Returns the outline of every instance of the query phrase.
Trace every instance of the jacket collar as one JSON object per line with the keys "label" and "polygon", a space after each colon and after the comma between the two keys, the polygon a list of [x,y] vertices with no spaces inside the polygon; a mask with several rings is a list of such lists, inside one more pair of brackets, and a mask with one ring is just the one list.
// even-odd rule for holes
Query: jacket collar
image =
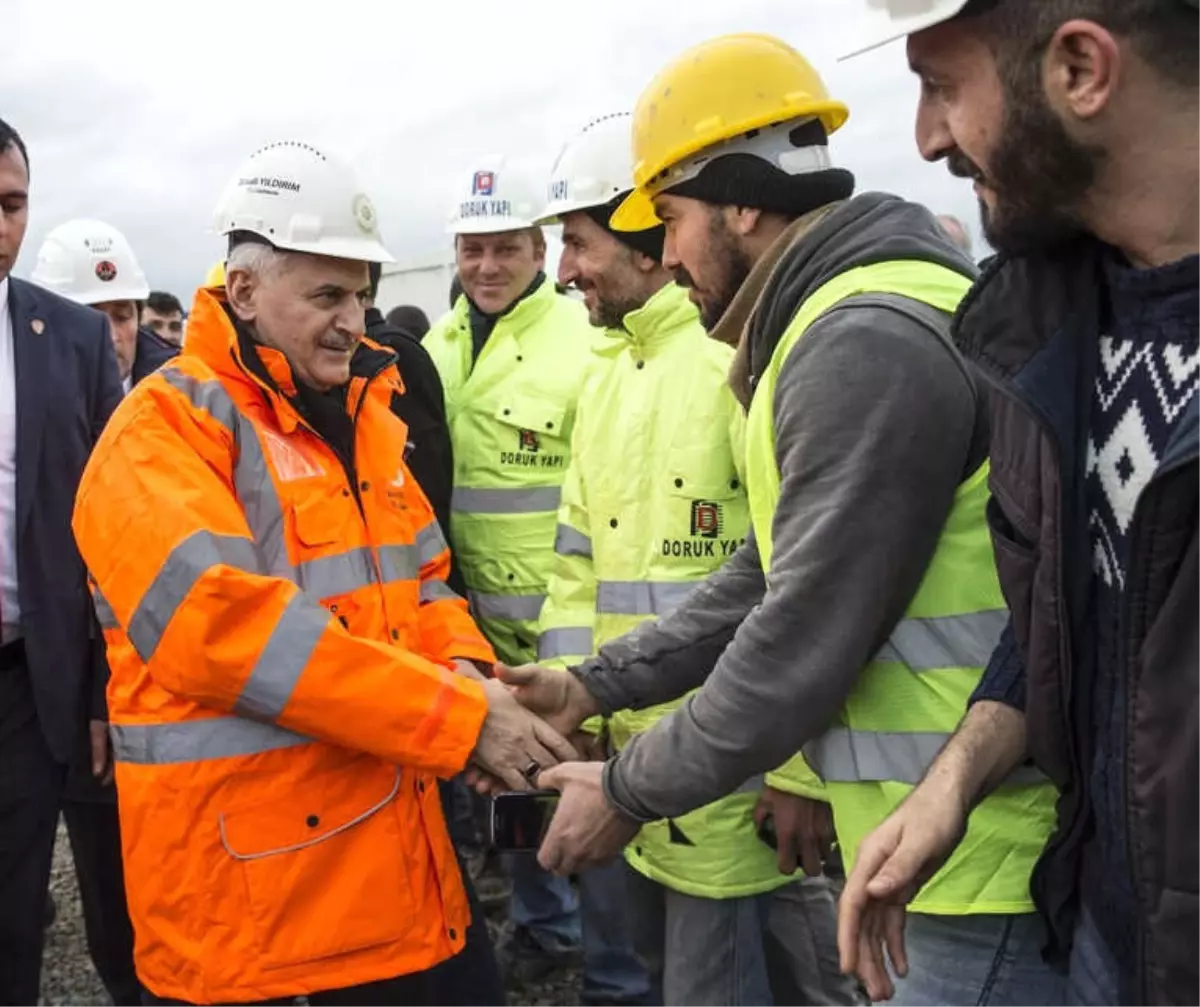
{"label": "jacket collar", "polygon": [[750,323],[757,311],[762,298],[786,253],[805,238],[821,221],[840,205],[835,203],[822,207],[799,218],[790,224],[768,248],[754,265],[750,273],[737,292],[725,313],[710,334],[712,338],[736,348],[735,358],[731,366],[730,384],[735,396],[747,410],[753,394],[753,384],[751,366]]}
{"label": "jacket collar", "polygon": [[[497,331],[504,331],[519,337],[525,331],[533,327],[544,317],[554,304],[554,298],[559,296],[554,285],[547,277],[530,293],[523,296],[505,312],[496,317],[493,334]],[[471,302],[463,293],[455,303],[454,316],[456,324],[452,330],[470,333]]]}
{"label": "jacket collar", "polygon": [[[301,416],[292,401],[297,397],[296,381],[290,364],[283,353],[256,342],[233,322],[228,312],[223,289],[198,289],[188,324],[188,334],[182,355],[198,357],[224,381],[251,385],[257,388],[272,409],[282,433],[289,434],[301,424]],[[395,353],[364,338],[351,361],[351,384],[373,376],[395,362]],[[393,373],[396,390],[402,392],[403,386],[397,374]]]}
{"label": "jacket collar", "polygon": [[668,282],[651,296],[641,307],[625,315],[622,329],[610,330],[614,337],[646,353],[654,352],[670,341],[681,329],[698,322],[698,311],[691,302],[685,290],[673,282]]}

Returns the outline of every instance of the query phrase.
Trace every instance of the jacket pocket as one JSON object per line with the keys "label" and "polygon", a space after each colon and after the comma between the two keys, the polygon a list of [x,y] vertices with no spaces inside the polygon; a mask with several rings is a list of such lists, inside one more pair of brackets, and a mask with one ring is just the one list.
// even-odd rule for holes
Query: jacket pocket
{"label": "jacket pocket", "polygon": [[292,966],[402,940],[410,930],[415,912],[395,815],[388,810],[400,791],[401,771],[397,767],[392,774],[329,777],[314,783],[312,798],[302,794],[219,816],[220,838],[226,854],[240,864],[248,895],[249,912],[264,969]]}

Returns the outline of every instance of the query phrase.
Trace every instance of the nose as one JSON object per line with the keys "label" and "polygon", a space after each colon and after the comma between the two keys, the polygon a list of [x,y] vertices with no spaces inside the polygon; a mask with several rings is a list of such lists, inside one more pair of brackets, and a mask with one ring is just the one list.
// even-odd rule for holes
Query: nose
{"label": "nose", "polygon": [[674,269],[681,265],[681,261],[679,257],[675,237],[669,229],[665,234],[663,250],[662,266],[669,271]]}
{"label": "nose", "polygon": [[915,127],[915,139],[920,154],[926,161],[934,162],[944,158],[956,147],[942,101],[922,95],[918,103]]}
{"label": "nose", "polygon": [[579,278],[579,272],[575,254],[569,247],[564,247],[560,257],[558,269],[558,281],[561,285],[568,286]]}
{"label": "nose", "polygon": [[365,332],[365,308],[361,301],[355,296],[348,296],[342,303],[339,310],[334,319],[334,327],[342,334],[356,336]]}

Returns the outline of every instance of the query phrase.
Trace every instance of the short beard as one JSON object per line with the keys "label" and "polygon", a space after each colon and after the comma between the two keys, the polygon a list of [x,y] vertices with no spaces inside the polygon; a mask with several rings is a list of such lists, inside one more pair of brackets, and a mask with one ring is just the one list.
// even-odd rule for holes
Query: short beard
{"label": "short beard", "polygon": [[618,329],[623,327],[625,317],[642,307],[644,303],[633,298],[611,299],[598,298],[596,306],[590,320],[593,326],[608,329]]}
{"label": "short beard", "polygon": [[1080,142],[1071,137],[1046,100],[1041,82],[1040,62],[1028,57],[1025,65],[1005,73],[1005,111],[997,145],[990,158],[986,183],[992,188],[995,204],[991,209],[981,198],[980,203],[984,233],[991,246],[1007,254],[1024,254],[1069,241],[1087,230],[1079,212],[1084,198],[1094,184],[1107,153],[1103,149]]}
{"label": "short beard", "polygon": [[[748,254],[738,244],[725,224],[719,207],[713,207],[710,214],[709,227],[709,242],[706,271],[712,277],[708,283],[709,298],[699,306],[701,324],[707,332],[712,332],[724,316],[753,268],[753,263]],[[694,286],[692,278],[685,268],[674,269],[675,281],[685,288]]]}

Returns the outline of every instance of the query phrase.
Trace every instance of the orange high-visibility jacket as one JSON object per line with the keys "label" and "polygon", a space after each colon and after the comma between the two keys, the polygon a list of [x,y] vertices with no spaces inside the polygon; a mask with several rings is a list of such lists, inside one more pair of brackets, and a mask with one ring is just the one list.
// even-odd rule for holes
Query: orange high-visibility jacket
{"label": "orange high-visibility jacket", "polygon": [[435,778],[460,771],[476,742],[487,709],[481,686],[448,670],[453,658],[493,661],[492,651],[445,580],[450,557],[427,500],[403,464],[407,431],[388,406],[403,387],[390,352],[364,343],[355,355],[346,404],[355,425],[355,486],[332,448],[312,431],[283,395],[250,371],[245,356],[255,352],[279,389],[294,392],[290,369],[281,353],[240,343],[217,292],[198,292],[184,354],[139,385],[114,414],[83,475],[72,526],[91,576],[112,670],[108,693],[129,907],[135,930],[137,972],[158,996],[200,1003],[251,1001],[355,985],[428,968],[461,949],[469,915],[455,856],[445,828]]}

